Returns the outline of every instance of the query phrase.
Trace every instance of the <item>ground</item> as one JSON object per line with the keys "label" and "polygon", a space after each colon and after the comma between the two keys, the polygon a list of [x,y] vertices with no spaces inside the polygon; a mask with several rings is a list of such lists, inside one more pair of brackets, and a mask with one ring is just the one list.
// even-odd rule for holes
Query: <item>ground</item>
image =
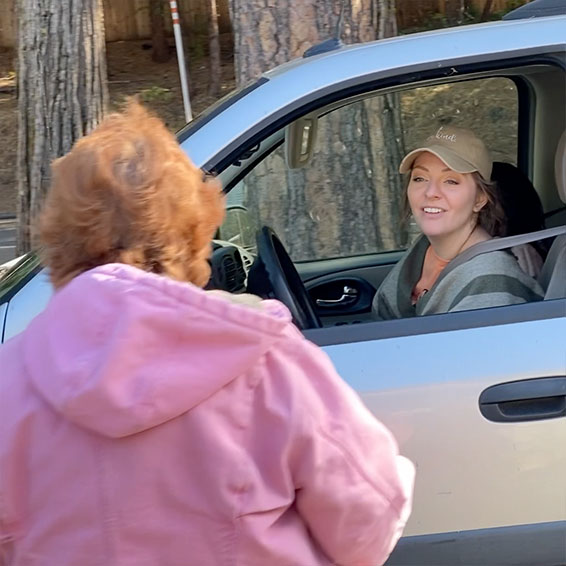
{"label": "ground", "polygon": [[[115,107],[128,95],[139,94],[144,102],[161,116],[172,131],[176,131],[185,124],[182,96],[177,62],[172,45],[172,56],[169,62],[158,64],[151,61],[151,52],[146,41],[121,41],[107,44],[107,53],[109,85],[111,106]],[[15,213],[17,196],[15,170],[17,143],[17,107],[14,80],[15,59],[13,51],[0,48],[0,156],[0,220],[3,216]],[[209,76],[207,59],[200,48],[189,60],[189,76],[193,114],[197,115],[216,100],[207,94]],[[222,50],[222,69],[221,96],[234,88],[234,72],[230,36],[222,36],[221,40]]]}

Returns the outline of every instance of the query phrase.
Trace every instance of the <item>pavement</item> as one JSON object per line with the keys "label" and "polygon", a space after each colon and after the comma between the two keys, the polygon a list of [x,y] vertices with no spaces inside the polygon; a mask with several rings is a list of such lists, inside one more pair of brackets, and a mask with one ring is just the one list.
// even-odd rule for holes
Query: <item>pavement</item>
{"label": "pavement", "polygon": [[14,218],[8,218],[0,216],[0,264],[1,264],[15,257],[16,227],[16,222]]}

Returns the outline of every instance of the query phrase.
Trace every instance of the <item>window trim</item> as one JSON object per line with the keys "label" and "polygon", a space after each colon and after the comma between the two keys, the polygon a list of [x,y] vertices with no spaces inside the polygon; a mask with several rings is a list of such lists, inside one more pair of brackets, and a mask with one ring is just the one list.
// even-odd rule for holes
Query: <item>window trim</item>
{"label": "window trim", "polygon": [[549,300],[466,311],[429,315],[425,316],[384,321],[365,322],[364,324],[355,324],[303,330],[305,337],[319,346],[328,346],[411,336],[504,325],[530,321],[563,318],[566,312],[566,299]]}
{"label": "window trim", "polygon": [[[514,75],[497,74],[486,76],[472,76],[456,81],[449,81],[441,84],[456,84],[493,79],[504,79],[511,82],[515,86],[516,96],[515,100],[517,109],[517,138],[515,152],[515,158],[518,165],[521,169],[519,162],[521,152],[526,160],[531,153],[531,147],[526,148],[526,152],[518,151],[521,147],[520,136],[527,139],[532,120],[530,99],[531,91],[527,80],[522,77]],[[398,89],[383,88],[366,92],[364,96],[350,97],[343,99],[344,104],[332,105],[328,108],[321,106],[323,112],[317,113],[319,119],[356,103],[391,92],[408,92],[421,88],[434,88],[437,83],[421,85],[413,83],[406,88]],[[244,168],[234,176],[224,189],[227,194],[252,171],[267,159],[285,143],[284,135],[270,147],[261,153],[255,160],[245,164]],[[360,258],[364,256],[372,256],[402,251],[403,250],[376,250],[361,254],[357,253],[345,256],[337,256],[299,260],[292,259],[293,263],[297,265],[310,263],[318,261],[342,260],[350,258]],[[278,131],[284,131],[283,127]]]}
{"label": "window trim", "polygon": [[439,62],[434,62],[434,68],[430,69],[431,63],[422,64],[406,69],[404,73],[398,74],[398,69],[390,69],[386,73],[382,71],[354,78],[321,90],[310,93],[271,115],[233,140],[204,164],[203,168],[216,174],[220,174],[251,148],[296,119],[317,109],[353,96],[409,84],[416,85],[432,80],[499,70],[503,73],[507,70],[534,65],[549,65],[566,70],[566,63],[555,55],[563,46],[545,46],[545,53],[540,53],[539,48],[527,49],[522,54],[515,57],[494,59],[492,54],[481,57],[468,57],[454,61],[448,60],[440,63],[443,67],[438,67]]}

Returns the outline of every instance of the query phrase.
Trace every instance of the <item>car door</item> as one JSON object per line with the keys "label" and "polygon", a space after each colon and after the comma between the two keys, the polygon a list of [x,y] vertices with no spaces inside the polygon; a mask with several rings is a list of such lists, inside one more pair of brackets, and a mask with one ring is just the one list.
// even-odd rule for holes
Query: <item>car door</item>
{"label": "car door", "polygon": [[[293,162],[293,150],[285,146],[292,136],[270,149],[259,163],[237,181],[240,202],[257,228],[268,223],[284,242],[313,300],[325,328],[305,331],[305,336],[325,349],[344,379],[360,394],[367,405],[394,432],[402,451],[417,464],[414,511],[389,564],[556,564],[564,561],[566,536],[566,482],[563,474],[566,452],[555,449],[566,441],[566,346],[566,303],[565,299],[413,319],[372,322],[371,301],[374,291],[418,233],[405,214],[402,183],[383,177],[373,152],[393,158],[395,150],[385,148],[372,135],[380,125],[372,116],[398,103],[404,129],[385,140],[406,139],[408,148],[430,128],[432,109],[435,119],[481,129],[496,159],[518,164],[533,142],[521,121],[521,104],[532,114],[534,101],[526,101],[523,81],[503,75],[428,86],[364,98],[324,108],[317,118],[317,138],[311,155],[298,168]],[[552,194],[543,193],[545,201],[554,202]]]}
{"label": "car door", "polygon": [[[563,476],[566,454],[561,448],[566,432],[564,397],[566,383],[565,316],[556,316],[553,304],[533,304],[482,311],[431,316],[418,330],[413,321],[376,322],[357,326],[346,335],[343,327],[308,331],[306,336],[326,349],[341,375],[360,394],[370,410],[392,429],[403,451],[417,466],[417,475],[413,513],[402,540],[389,563],[395,564],[553,564],[564,558],[566,503]],[[501,384],[511,384],[485,404],[501,417],[497,422],[481,403],[482,395]],[[533,380],[531,387],[522,392],[521,385]]]}

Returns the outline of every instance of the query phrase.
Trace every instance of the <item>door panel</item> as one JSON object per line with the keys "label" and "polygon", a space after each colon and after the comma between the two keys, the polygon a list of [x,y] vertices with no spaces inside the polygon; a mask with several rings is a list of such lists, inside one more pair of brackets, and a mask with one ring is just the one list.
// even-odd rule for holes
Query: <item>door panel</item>
{"label": "door panel", "polygon": [[360,315],[370,312],[372,302],[376,289],[363,278],[357,277],[340,276],[326,281],[315,284],[309,286],[308,291],[317,312],[322,317],[345,315]]}
{"label": "door panel", "polygon": [[[375,254],[370,257],[366,256],[310,262],[296,264],[297,269],[313,301],[317,313],[325,326],[366,321],[371,320],[371,305],[375,292],[403,252],[395,252],[384,254]],[[355,296],[355,301],[353,296],[348,296],[349,292]],[[333,305],[330,301],[337,301]]]}
{"label": "door panel", "polygon": [[[369,409],[393,431],[403,453],[415,463],[417,468],[414,509],[405,532],[406,536],[439,534],[562,521],[566,520],[566,450],[566,419],[558,418],[530,422],[494,423],[483,417],[479,408],[480,395],[490,386],[515,380],[564,375],[566,371],[566,317],[544,320],[335,345],[325,347],[342,377],[359,392]],[[308,336],[316,341],[316,330]]]}

